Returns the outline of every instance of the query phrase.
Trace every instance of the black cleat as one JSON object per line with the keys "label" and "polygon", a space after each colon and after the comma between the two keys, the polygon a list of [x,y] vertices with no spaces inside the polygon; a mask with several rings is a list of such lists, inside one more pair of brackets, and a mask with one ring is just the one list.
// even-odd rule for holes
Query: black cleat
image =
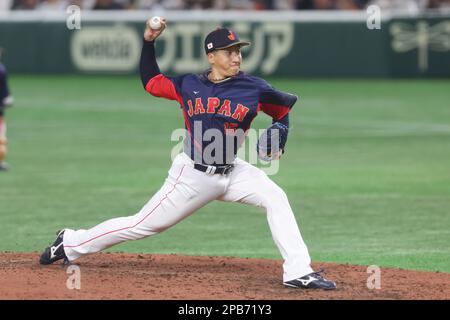
{"label": "black cleat", "polygon": [[59,260],[64,259],[65,261],[69,261],[68,260],[65,254],[63,244],[63,237],[65,230],[66,229],[64,229],[57,232],[57,237],[53,244],[49,247],[46,248],[40,257],[40,264],[44,265],[48,265],[53,263]]}
{"label": "black cleat", "polygon": [[307,289],[314,289],[333,290],[337,288],[335,282],[323,278],[320,274],[323,270],[318,272],[314,272],[299,278],[290,281],[284,282],[284,285],[288,287]]}

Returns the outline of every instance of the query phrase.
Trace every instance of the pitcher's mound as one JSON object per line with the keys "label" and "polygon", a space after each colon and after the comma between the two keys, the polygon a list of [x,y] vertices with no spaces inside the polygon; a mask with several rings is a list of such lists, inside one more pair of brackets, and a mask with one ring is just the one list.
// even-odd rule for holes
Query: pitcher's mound
{"label": "pitcher's mound", "polygon": [[[340,299],[450,299],[450,274],[381,268],[380,289],[368,289],[368,275],[366,267],[328,263],[313,263],[313,268],[317,270],[325,268],[324,277],[336,282],[338,288],[332,291],[292,289],[282,286],[282,262],[274,260],[170,255],[112,253],[100,253],[80,258],[73,266],[62,266],[60,262],[49,266],[38,265],[39,253],[0,253],[0,299],[162,299],[203,300],[216,299],[245,300]],[[78,275],[79,283],[75,280]]]}

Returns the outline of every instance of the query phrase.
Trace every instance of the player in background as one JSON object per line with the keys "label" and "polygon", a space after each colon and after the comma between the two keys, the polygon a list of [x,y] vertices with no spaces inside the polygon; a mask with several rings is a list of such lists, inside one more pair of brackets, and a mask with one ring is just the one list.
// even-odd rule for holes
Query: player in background
{"label": "player in background", "polygon": [[[294,95],[279,91],[263,80],[240,71],[242,59],[240,48],[251,43],[240,41],[236,32],[225,28],[220,28],[208,34],[203,47],[212,68],[201,74],[188,74],[177,77],[168,77],[160,72],[155,55],[155,40],[167,26],[163,18],[161,29],[151,30],[149,19],[145,32],[140,64],[141,80],[146,91],[154,96],[177,101],[180,107],[187,133],[183,151],[175,157],[163,186],[144,206],[136,215],[108,220],[87,230],[62,229],[53,244],[45,249],[40,258],[40,263],[46,265],[62,259],[71,262],[87,254],[98,252],[121,242],[140,239],[163,232],[202,207],[215,200],[253,205],[265,209],[272,236],[284,260],[283,284],[287,287],[331,290],[336,288],[335,283],[324,278],[310,267],[311,260],[285,192],[261,170],[236,156],[240,137],[235,137],[236,131],[246,132],[259,111],[269,114],[275,122],[288,127],[288,114],[298,98]],[[213,142],[222,141],[219,147],[214,149],[214,153],[208,154],[212,141],[204,137],[210,129],[218,133]],[[227,148],[226,138],[236,141],[233,148]]]}
{"label": "player in background", "polygon": [[4,171],[8,169],[5,159],[6,159],[7,149],[6,124],[5,115],[5,111],[6,107],[12,106],[13,102],[13,98],[10,94],[7,81],[7,72],[5,66],[1,63],[1,59],[3,50],[4,49],[0,48],[0,171]]}

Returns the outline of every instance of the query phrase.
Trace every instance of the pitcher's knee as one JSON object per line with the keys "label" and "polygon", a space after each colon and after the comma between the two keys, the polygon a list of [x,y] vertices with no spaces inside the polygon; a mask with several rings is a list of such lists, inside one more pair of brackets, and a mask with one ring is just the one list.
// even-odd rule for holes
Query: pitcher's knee
{"label": "pitcher's knee", "polygon": [[142,238],[160,233],[166,230],[171,226],[166,223],[164,223],[152,221],[141,221],[131,228],[130,227],[130,231],[141,238]]}
{"label": "pitcher's knee", "polygon": [[267,190],[261,194],[262,204],[263,207],[267,209],[275,207],[275,208],[279,207],[283,207],[287,205],[289,205],[288,198],[284,190],[275,184],[268,190]]}
{"label": "pitcher's knee", "polygon": [[268,197],[272,199],[275,199],[283,201],[287,201],[287,196],[284,190],[280,187],[277,184],[273,183],[268,193]]}

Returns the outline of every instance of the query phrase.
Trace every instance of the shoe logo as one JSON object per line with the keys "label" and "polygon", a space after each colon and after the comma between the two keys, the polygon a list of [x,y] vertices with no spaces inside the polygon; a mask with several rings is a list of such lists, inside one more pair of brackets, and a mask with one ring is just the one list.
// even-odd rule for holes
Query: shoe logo
{"label": "shoe logo", "polygon": [[310,283],[314,281],[318,281],[319,280],[311,276],[308,276],[308,279],[301,279],[303,278],[297,279],[305,286],[309,285]]}
{"label": "shoe logo", "polygon": [[60,244],[54,247],[52,247],[54,246],[50,247],[50,259],[52,259],[56,257],[55,253],[63,243],[62,241]]}
{"label": "shoe logo", "polygon": [[196,96],[199,92],[200,91],[193,91],[193,92]]}

